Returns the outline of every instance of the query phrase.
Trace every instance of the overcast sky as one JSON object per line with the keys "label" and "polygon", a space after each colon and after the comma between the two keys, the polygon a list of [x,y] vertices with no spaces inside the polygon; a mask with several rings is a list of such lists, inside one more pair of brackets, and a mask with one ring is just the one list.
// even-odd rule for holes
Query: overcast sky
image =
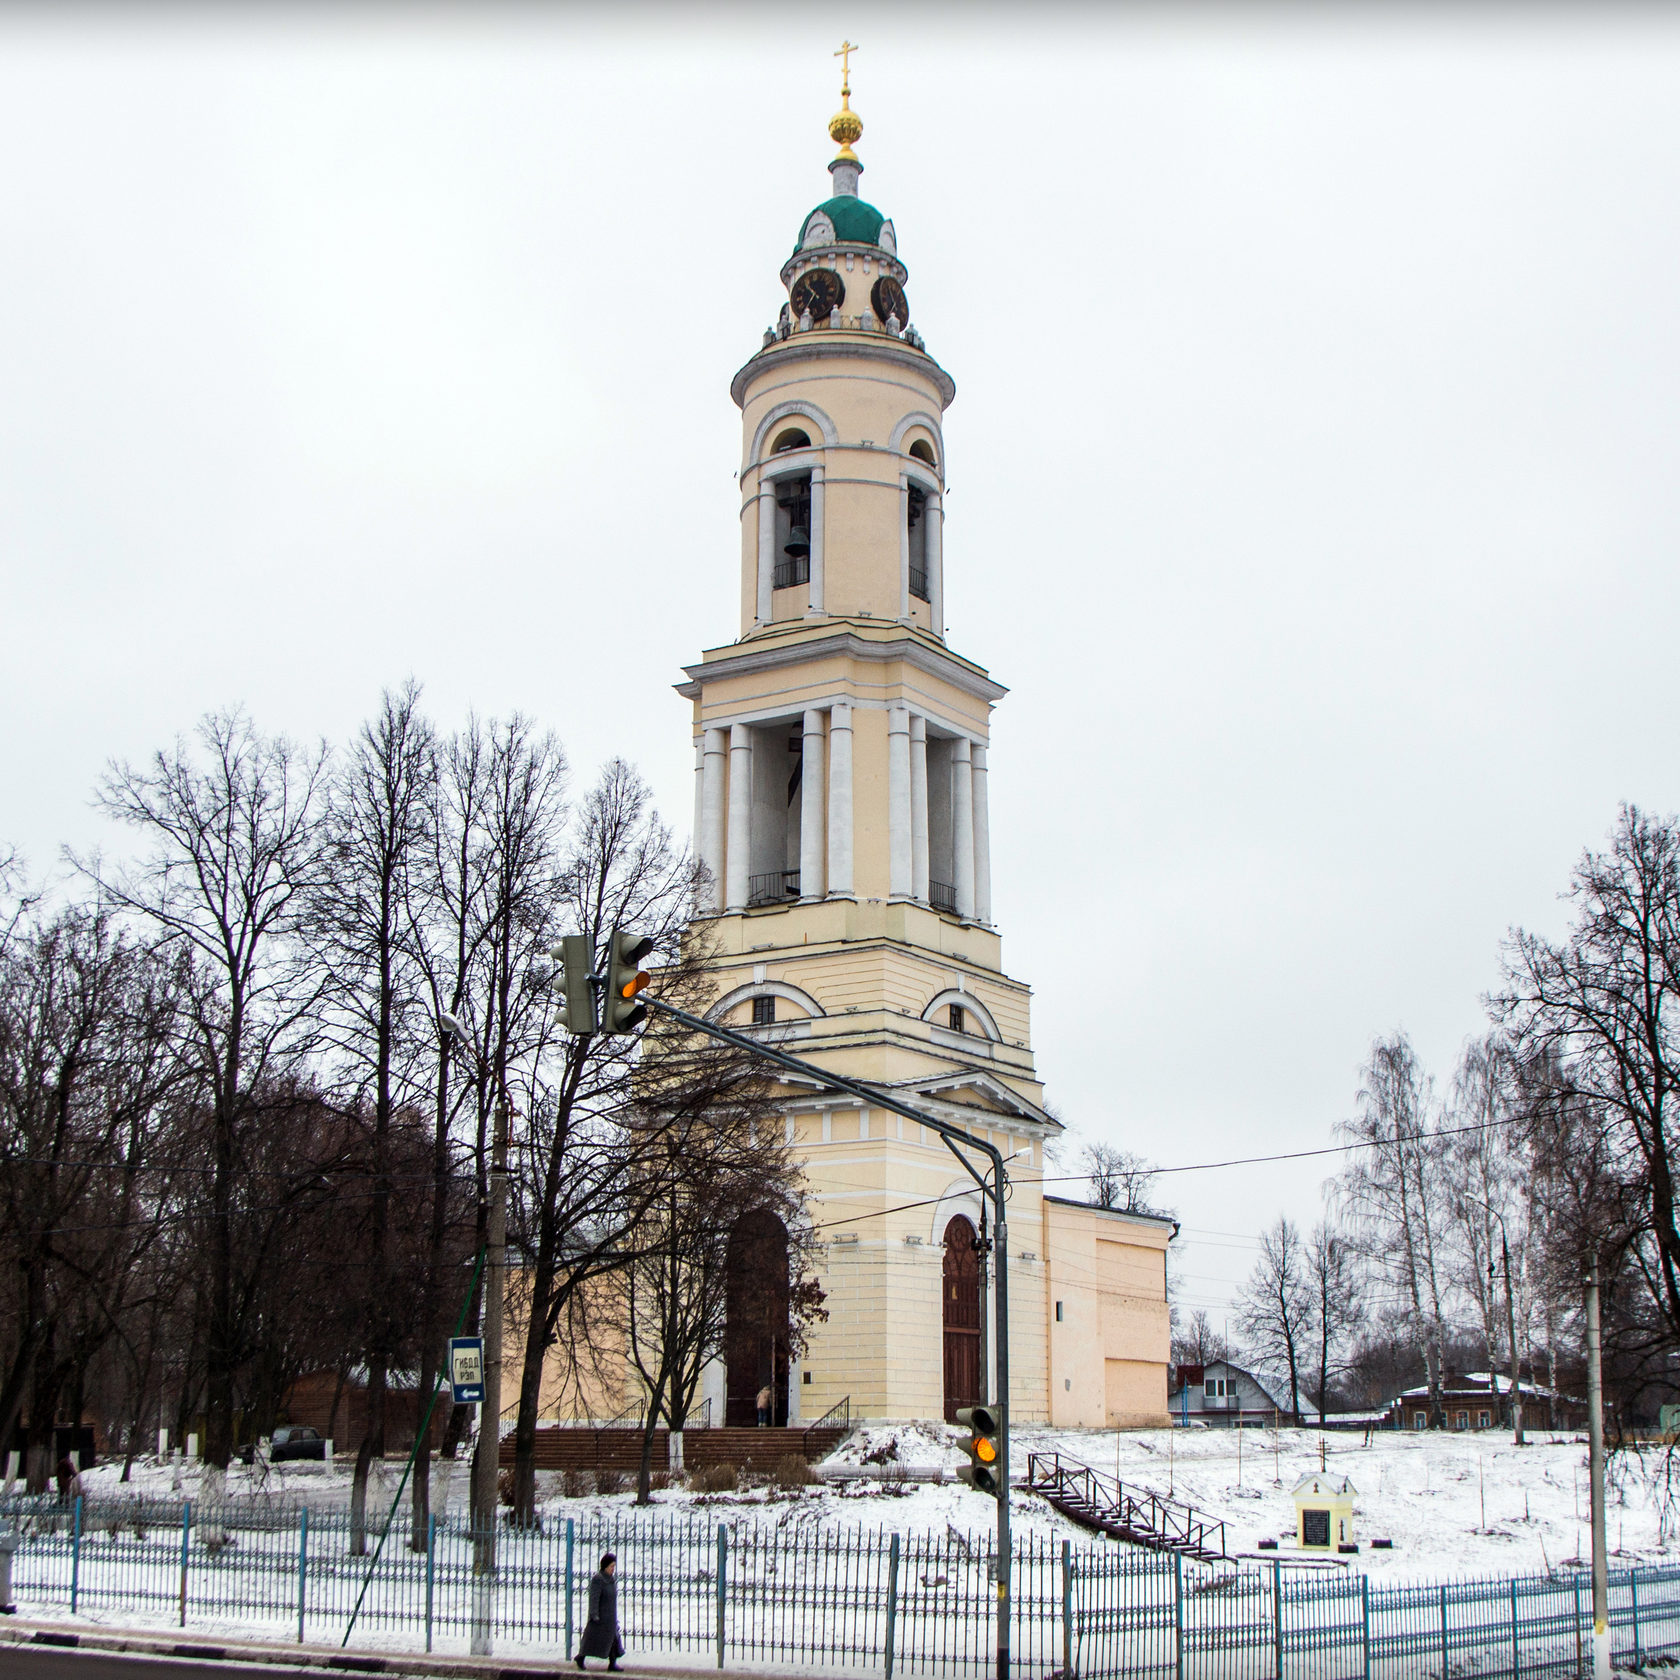
{"label": "overcast sky", "polygon": [[[1482,1016],[1508,926],[1561,927],[1558,893],[1624,799],[1674,810],[1680,375],[1680,27],[1658,11],[1403,12],[934,11],[905,7],[341,13],[0,13],[0,564],[5,565],[0,834],[46,872],[61,845],[112,840],[87,798],[108,757],[146,755],[211,708],[243,702],[264,728],[342,740],[391,684],[416,675],[440,723],[520,708],[558,730],[582,776],[615,752],[639,763],[680,829],[691,820],[692,756],[679,667],[737,632],[739,418],[727,388],[784,297],[776,278],[807,209],[827,195],[839,33],[852,36],[866,197],[895,219],[915,321],[960,388],[948,418],[947,595],[952,644],[1007,684],[991,751],[995,900],[1008,969],[1034,985],[1036,1053],[1050,1099],[1069,1124],[1172,1165],[1323,1146],[1352,1106],[1371,1035],[1405,1027],[1443,1083]],[[1283,1208],[1311,1220],[1331,1160],[1161,1179],[1187,1230],[1181,1297],[1221,1313],[1261,1226]]]}

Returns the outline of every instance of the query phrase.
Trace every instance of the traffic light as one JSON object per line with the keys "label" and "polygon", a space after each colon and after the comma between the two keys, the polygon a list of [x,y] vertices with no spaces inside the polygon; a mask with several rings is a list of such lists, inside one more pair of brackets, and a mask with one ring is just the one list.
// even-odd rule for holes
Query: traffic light
{"label": "traffic light", "polygon": [[957,1410],[956,1421],[970,1429],[970,1439],[962,1445],[972,1462],[957,1471],[959,1479],[981,1492],[997,1497],[1001,1496],[1001,1482],[999,1474],[999,1415],[995,1407],[977,1406]]}
{"label": "traffic light", "polygon": [[550,984],[564,999],[564,1021],[567,1032],[575,1036],[593,1034],[598,1028],[592,978],[591,947],[586,935],[565,936],[550,953],[561,965]]}
{"label": "traffic light", "polygon": [[600,1028],[603,1032],[620,1034],[632,1032],[647,1017],[646,1005],[638,1000],[638,994],[650,983],[650,976],[637,965],[654,949],[654,940],[614,929],[607,942]]}

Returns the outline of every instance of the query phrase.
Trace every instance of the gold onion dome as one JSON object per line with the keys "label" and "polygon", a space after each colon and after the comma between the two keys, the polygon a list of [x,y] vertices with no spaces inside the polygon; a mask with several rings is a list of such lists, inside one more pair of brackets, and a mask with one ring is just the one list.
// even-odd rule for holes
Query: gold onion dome
{"label": "gold onion dome", "polygon": [[829,135],[841,146],[840,159],[854,162],[856,155],[852,148],[863,132],[863,124],[860,117],[846,105],[831,118],[828,127]]}

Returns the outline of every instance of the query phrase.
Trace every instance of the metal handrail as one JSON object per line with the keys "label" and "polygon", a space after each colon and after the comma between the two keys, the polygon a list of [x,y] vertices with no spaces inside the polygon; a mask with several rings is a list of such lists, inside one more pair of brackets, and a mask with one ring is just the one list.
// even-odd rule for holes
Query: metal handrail
{"label": "metal handrail", "polygon": [[841,1399],[816,1421],[805,1428],[801,1438],[801,1452],[808,1454],[811,1434],[818,1430],[837,1427],[849,1431],[851,1425],[850,1408],[850,1394]]}
{"label": "metal handrail", "polygon": [[1128,1486],[1117,1478],[1056,1453],[1028,1453],[1027,1482],[1035,1491],[1085,1506],[1099,1520],[1127,1531],[1143,1543],[1156,1542],[1165,1549],[1190,1551],[1206,1557],[1226,1556],[1225,1522],[1208,1518],[1191,1506]]}
{"label": "metal handrail", "polygon": [[957,908],[956,888],[950,884],[930,879],[928,903],[936,910],[955,912]]}
{"label": "metal handrail", "polygon": [[800,869],[760,873],[749,877],[748,905],[753,906],[780,902],[800,896]]}
{"label": "metal handrail", "polygon": [[780,589],[808,583],[810,578],[809,556],[786,560],[776,564],[773,571],[773,588]]}
{"label": "metal handrail", "polygon": [[909,571],[908,588],[910,595],[925,602],[930,602],[929,576],[926,571],[911,567]]}

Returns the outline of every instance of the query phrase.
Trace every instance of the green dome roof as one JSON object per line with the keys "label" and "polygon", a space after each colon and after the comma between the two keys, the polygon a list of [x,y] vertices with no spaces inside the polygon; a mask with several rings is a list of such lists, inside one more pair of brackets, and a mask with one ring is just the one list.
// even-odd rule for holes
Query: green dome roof
{"label": "green dome roof", "polygon": [[834,196],[812,210],[802,223],[795,251],[802,248],[812,218],[821,213],[833,224],[837,242],[877,244],[881,227],[886,219],[875,207],[853,196]]}

